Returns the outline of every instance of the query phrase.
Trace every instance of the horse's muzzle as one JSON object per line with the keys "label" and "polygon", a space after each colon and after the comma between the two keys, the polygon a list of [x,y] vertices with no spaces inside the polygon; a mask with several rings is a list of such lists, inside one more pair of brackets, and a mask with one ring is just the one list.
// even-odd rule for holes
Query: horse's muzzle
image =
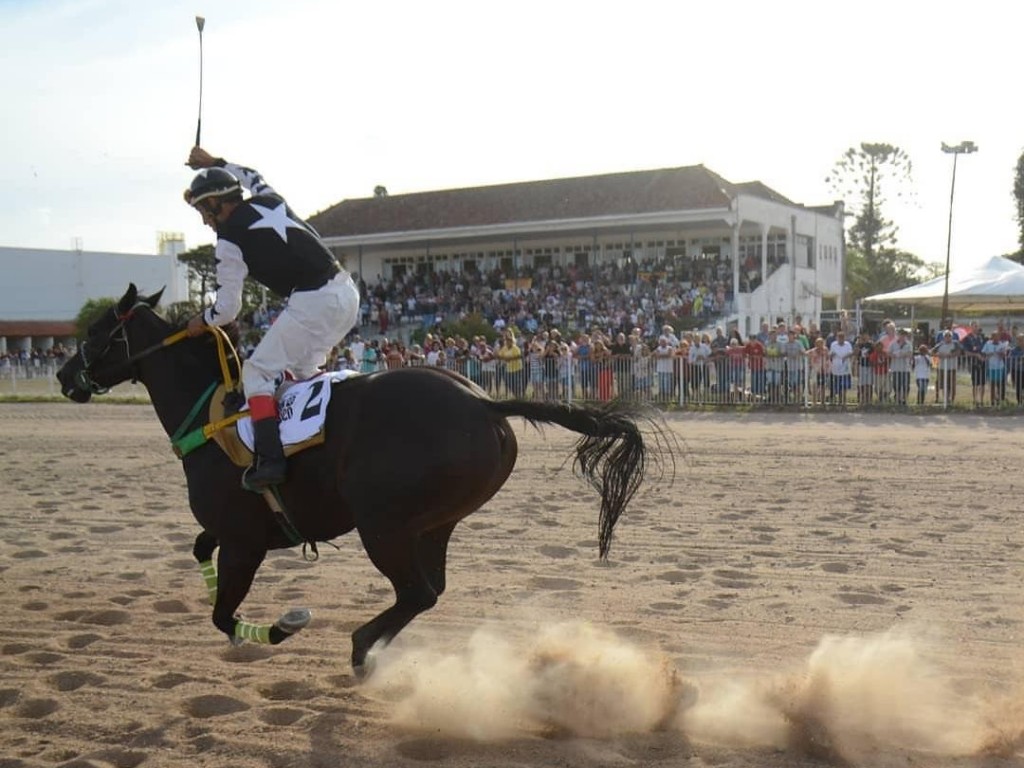
{"label": "horse's muzzle", "polygon": [[77,403],[86,403],[91,399],[92,395],[90,391],[80,389],[76,387],[66,388],[62,388],[62,393],[64,396]]}
{"label": "horse's muzzle", "polygon": [[77,357],[69,361],[57,371],[56,376],[61,386],[61,394],[76,403],[84,403],[89,401],[93,393],[91,388],[82,384],[84,370],[79,363],[76,371],[73,364]]}

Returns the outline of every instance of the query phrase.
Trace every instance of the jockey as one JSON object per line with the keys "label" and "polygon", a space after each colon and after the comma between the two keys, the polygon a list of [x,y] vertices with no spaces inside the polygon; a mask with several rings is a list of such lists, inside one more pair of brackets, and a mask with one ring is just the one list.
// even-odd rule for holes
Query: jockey
{"label": "jockey", "polygon": [[[243,486],[254,492],[285,481],[286,465],[280,434],[275,391],[286,369],[300,379],[315,375],[332,347],[343,339],[357,322],[360,295],[348,272],[341,268],[316,231],[293,212],[282,197],[269,186],[255,170],[226,162],[197,146],[192,148],[187,165],[199,171],[183,196],[201,215],[204,223],[216,230],[216,301],[187,323],[188,335],[200,336],[207,325],[222,326],[234,320],[241,309],[244,279],[247,275],[287,301],[284,308],[242,367],[242,382],[254,428],[256,457],[243,476]],[[243,200],[242,186],[251,193]]]}

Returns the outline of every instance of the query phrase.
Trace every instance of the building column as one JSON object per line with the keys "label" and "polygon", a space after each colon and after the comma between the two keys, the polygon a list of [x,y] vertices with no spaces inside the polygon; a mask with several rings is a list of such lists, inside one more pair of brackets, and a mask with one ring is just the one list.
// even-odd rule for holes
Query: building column
{"label": "building column", "polygon": [[[740,310],[739,303],[739,229],[740,221],[737,217],[736,222],[732,226],[732,235],[729,241],[729,246],[732,250],[732,309],[737,315],[736,321],[737,327],[741,329],[744,337],[748,331],[748,323],[746,323],[744,316],[744,311]],[[744,305],[750,301],[744,301]]]}
{"label": "building column", "polygon": [[790,322],[792,322],[797,310],[796,302],[797,273],[795,239],[796,241],[796,216],[791,214],[790,221],[790,228],[788,238],[787,236],[786,250],[791,271],[790,308]]}
{"label": "building column", "polygon": [[765,224],[761,224],[761,253],[762,251],[761,264],[762,282],[765,308],[764,319],[768,321],[771,327],[774,327],[774,322],[770,292],[768,289],[768,275],[767,242],[769,229],[769,225]]}

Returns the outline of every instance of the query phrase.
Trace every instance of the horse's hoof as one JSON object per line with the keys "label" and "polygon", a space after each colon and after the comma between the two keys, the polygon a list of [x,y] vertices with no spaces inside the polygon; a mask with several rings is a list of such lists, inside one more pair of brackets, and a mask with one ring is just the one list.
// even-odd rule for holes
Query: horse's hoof
{"label": "horse's hoof", "polygon": [[353,660],[352,668],[354,676],[358,682],[364,682],[373,674],[377,667],[377,660],[373,656],[368,654],[364,658],[361,663],[357,663]]}
{"label": "horse's hoof", "polygon": [[287,634],[294,634],[307,626],[311,620],[311,613],[308,609],[302,608],[290,610],[280,617],[275,625]]}

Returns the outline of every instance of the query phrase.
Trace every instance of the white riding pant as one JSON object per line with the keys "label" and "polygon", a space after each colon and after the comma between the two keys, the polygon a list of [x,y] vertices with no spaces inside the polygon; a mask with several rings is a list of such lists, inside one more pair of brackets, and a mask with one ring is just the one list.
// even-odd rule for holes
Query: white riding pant
{"label": "white riding pant", "polygon": [[323,287],[313,291],[297,291],[292,293],[282,311],[242,367],[242,383],[246,398],[256,395],[273,395],[285,370],[290,370],[298,380],[312,377],[325,362],[332,347],[342,341],[357,322],[359,307],[359,291],[348,272],[343,270]]}

